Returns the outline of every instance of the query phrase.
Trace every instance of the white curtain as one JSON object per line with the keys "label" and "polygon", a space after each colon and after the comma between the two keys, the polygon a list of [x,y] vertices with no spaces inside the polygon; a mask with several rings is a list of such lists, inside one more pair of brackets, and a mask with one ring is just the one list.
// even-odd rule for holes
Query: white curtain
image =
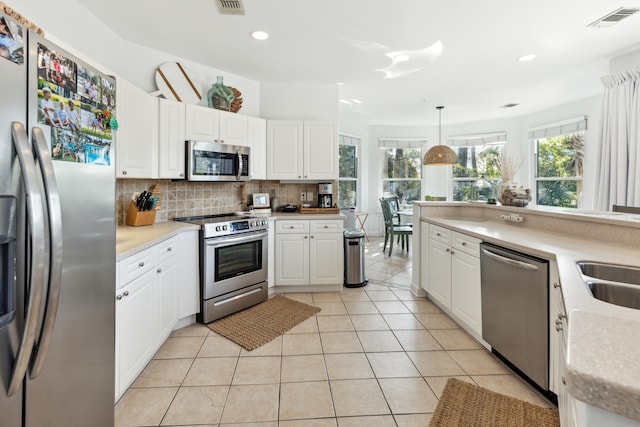
{"label": "white curtain", "polygon": [[640,206],[640,67],[601,78],[605,87],[602,105],[602,131],[599,143],[600,165],[597,169],[595,207],[600,210],[609,211],[613,205]]}

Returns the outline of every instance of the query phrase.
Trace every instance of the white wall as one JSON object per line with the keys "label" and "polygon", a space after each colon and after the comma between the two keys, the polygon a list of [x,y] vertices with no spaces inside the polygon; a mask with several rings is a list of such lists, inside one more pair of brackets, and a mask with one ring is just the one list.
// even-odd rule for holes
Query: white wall
{"label": "white wall", "polygon": [[610,73],[615,73],[626,70],[640,67],[640,48],[612,59],[610,62]]}
{"label": "white wall", "polygon": [[260,107],[261,117],[268,119],[308,120],[325,121],[339,121],[338,98],[338,86],[333,84],[296,84],[274,83],[262,83],[260,93]]}

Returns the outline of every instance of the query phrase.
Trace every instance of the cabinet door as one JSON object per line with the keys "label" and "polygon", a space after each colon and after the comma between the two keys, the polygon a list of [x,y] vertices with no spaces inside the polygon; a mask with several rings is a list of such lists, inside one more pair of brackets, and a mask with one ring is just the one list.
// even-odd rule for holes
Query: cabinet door
{"label": "cabinet door", "polygon": [[198,231],[181,232],[178,236],[179,279],[180,278],[177,292],[178,306],[178,320],[199,312],[199,246],[199,240]]}
{"label": "cabinet door", "polygon": [[203,106],[187,104],[185,108],[185,130],[186,140],[191,140],[211,142],[218,142],[219,132],[219,113],[217,110]]}
{"label": "cabinet door", "polygon": [[277,179],[292,180],[303,179],[303,146],[302,142],[303,138],[303,125],[302,121],[267,121],[267,179]]}
{"label": "cabinet door", "polygon": [[174,179],[183,179],[185,175],[185,104],[165,99],[159,98],[159,132],[158,136],[159,154],[159,178]]}
{"label": "cabinet door", "polygon": [[275,276],[276,285],[305,285],[309,283],[309,239],[307,234],[276,234],[275,245]]}
{"label": "cabinet door", "polygon": [[158,178],[157,122],[158,118],[158,104],[156,98],[150,95],[123,79],[117,79],[117,117],[119,126],[116,134],[116,138],[117,178]]}
{"label": "cabinet door", "polygon": [[266,120],[264,119],[252,117],[248,117],[247,132],[247,138],[250,148],[251,146],[250,170],[251,179],[261,179],[263,180],[267,178],[266,169],[266,159],[267,155],[266,138]]}
{"label": "cabinet door", "polygon": [[116,342],[118,365],[119,370],[117,371],[119,388],[116,392],[117,398],[125,391],[145,366],[156,350],[156,343],[157,335],[153,332],[157,329],[156,315],[156,296],[155,292],[156,270],[151,270],[118,291],[116,295]]}
{"label": "cabinet door", "polygon": [[304,122],[304,134],[303,138],[304,144],[304,166],[303,170],[304,174],[304,179],[319,179],[338,180],[338,124],[334,122]]}
{"label": "cabinet door", "polygon": [[311,285],[334,284],[343,284],[343,265],[344,261],[343,248],[343,234],[339,233],[315,233],[310,235],[309,246],[309,282]]}
{"label": "cabinet door", "polygon": [[177,314],[177,286],[179,275],[177,256],[173,256],[158,266],[156,270],[157,278],[157,321],[156,319],[157,335],[156,342],[161,343],[169,336],[178,319]]}
{"label": "cabinet door", "polygon": [[454,250],[451,259],[451,307],[452,313],[462,320],[469,327],[480,336],[482,331],[481,312],[480,259],[458,250]]}
{"label": "cabinet door", "polygon": [[430,239],[428,257],[428,272],[429,296],[439,302],[447,308],[451,308],[451,260],[450,247],[440,242]]}
{"label": "cabinet door", "polygon": [[248,145],[247,134],[247,116],[240,114],[233,113],[222,111],[218,111],[219,119],[219,142],[244,146]]}

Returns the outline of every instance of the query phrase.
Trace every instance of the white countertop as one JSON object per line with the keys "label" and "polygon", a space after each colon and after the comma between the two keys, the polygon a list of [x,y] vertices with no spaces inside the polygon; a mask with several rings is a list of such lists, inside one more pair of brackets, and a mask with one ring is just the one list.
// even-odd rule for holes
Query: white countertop
{"label": "white countertop", "polygon": [[[564,301],[568,316],[568,350],[565,377],[569,393],[581,400],[598,407],[636,420],[640,420],[640,337],[640,311],[607,303],[594,298],[581,277],[575,262],[584,260],[633,265],[640,265],[640,252],[638,248],[552,232],[522,227],[517,224],[489,218],[481,222],[466,220],[462,217],[429,216],[421,220],[463,232],[481,239],[552,260],[557,262]],[[621,217],[595,214],[595,219],[589,221],[606,225],[623,221]],[[527,210],[520,210],[515,211],[527,219]],[[579,220],[580,214],[572,217]],[[587,222],[578,225],[587,226]],[[499,214],[492,217],[499,218]]]}
{"label": "white countertop", "polygon": [[154,245],[181,232],[191,230],[199,230],[200,226],[196,225],[172,221],[159,222],[152,225],[135,227],[126,225],[117,227],[116,234],[116,261],[119,261],[127,257]]}

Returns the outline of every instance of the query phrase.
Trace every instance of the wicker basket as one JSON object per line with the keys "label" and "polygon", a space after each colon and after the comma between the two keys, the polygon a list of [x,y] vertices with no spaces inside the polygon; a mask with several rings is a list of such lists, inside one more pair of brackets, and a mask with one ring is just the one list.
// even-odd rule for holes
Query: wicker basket
{"label": "wicker basket", "polygon": [[339,214],[341,210],[337,207],[329,208],[308,208],[302,207],[298,210],[300,214]]}

